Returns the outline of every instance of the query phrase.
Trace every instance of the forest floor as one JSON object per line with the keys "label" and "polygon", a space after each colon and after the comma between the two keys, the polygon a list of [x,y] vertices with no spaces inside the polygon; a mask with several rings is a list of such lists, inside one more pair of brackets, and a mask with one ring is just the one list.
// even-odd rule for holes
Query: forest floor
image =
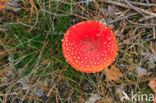
{"label": "forest floor", "polygon": [[[132,103],[138,102],[147,103],[151,103],[154,99],[154,94],[156,94],[154,87],[156,84],[156,0],[12,0],[9,2],[5,2],[4,7],[0,2],[0,103]],[[118,54],[114,62],[106,69],[97,73],[84,73],[77,71],[68,64],[65,59],[62,52],[62,39],[66,31],[73,25],[79,22],[87,20],[93,20],[102,22],[112,29],[112,30],[116,36],[118,43]]]}

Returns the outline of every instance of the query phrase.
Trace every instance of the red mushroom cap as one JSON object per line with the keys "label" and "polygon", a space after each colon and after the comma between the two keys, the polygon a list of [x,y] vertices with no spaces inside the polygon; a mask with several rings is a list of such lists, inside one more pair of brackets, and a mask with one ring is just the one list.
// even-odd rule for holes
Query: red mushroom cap
{"label": "red mushroom cap", "polygon": [[85,21],[76,24],[67,30],[67,31],[64,36],[62,44],[63,52],[65,58],[69,64],[77,70],[83,72],[92,73],[101,71],[108,67],[114,60],[117,54],[117,51],[118,47],[116,38],[113,32],[112,32],[110,28],[106,27],[104,23],[99,22],[95,21]]}

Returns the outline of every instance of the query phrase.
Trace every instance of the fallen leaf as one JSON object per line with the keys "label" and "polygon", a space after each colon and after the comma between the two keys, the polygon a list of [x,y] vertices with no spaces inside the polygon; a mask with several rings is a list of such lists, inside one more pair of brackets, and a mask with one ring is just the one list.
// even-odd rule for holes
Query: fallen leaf
{"label": "fallen leaf", "polygon": [[0,75],[2,75],[6,73],[11,71],[11,69],[9,68],[5,69],[1,69],[0,71]]}
{"label": "fallen leaf", "polygon": [[156,7],[154,7],[153,6],[152,11],[156,12]]}
{"label": "fallen leaf", "polygon": [[156,80],[150,80],[149,84],[148,84],[150,88],[154,91],[155,94],[155,98],[153,103],[156,103]]}
{"label": "fallen leaf", "polygon": [[140,67],[136,67],[135,72],[138,74],[144,76],[142,75],[146,75],[146,76],[150,74],[147,70],[147,69]]}
{"label": "fallen leaf", "polygon": [[115,81],[119,81],[121,76],[123,75],[121,71],[119,71],[121,70],[115,67],[116,66],[111,66],[111,68],[110,69],[106,69],[105,71],[106,77],[106,81],[113,81],[111,80]]}

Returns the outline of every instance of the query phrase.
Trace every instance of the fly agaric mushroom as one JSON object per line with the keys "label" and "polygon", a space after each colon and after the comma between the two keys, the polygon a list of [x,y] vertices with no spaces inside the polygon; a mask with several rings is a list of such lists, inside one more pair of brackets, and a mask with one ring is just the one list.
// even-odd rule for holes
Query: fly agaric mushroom
{"label": "fly agaric mushroom", "polygon": [[99,22],[95,21],[85,21],[76,24],[67,30],[67,31],[64,36],[62,43],[62,47],[64,56],[67,62],[73,67],[77,70],[83,72],[92,73],[101,71],[108,67],[114,60],[117,54],[118,47],[116,38],[114,34],[111,30],[110,28],[106,27],[104,23]]}

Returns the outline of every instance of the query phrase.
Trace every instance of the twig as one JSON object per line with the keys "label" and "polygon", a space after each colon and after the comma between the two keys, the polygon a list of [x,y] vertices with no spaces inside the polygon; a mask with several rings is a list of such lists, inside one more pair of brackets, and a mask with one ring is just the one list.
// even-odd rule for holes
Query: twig
{"label": "twig", "polygon": [[143,26],[148,28],[152,28],[153,26],[156,27],[156,24],[147,24],[135,23],[129,20],[128,19],[129,23],[134,24],[138,26],[138,25]]}
{"label": "twig", "polygon": [[[121,7],[133,9],[131,7],[125,4],[114,1],[110,0],[101,0],[101,1],[111,4],[116,5]],[[155,16],[156,18],[156,13],[151,12],[147,10],[142,9],[137,7],[134,8],[144,13],[145,14],[152,16]]]}
{"label": "twig", "polygon": [[155,27],[151,28],[153,29],[153,39],[156,39],[156,31]]}
{"label": "twig", "polygon": [[[80,4],[85,4],[86,3],[87,4],[94,1],[95,0],[87,0],[76,2],[72,3],[63,1],[63,0],[58,1],[65,4],[67,4],[71,5],[71,4],[75,5]],[[52,1],[56,1],[58,0],[54,0]]]}
{"label": "twig", "polygon": [[152,16],[156,17],[156,13],[151,12],[143,9],[137,8],[141,10],[139,11],[141,11],[146,14]]}
{"label": "twig", "polygon": [[124,16],[120,18],[118,18],[114,20],[109,21],[108,23],[110,24],[121,20],[126,19],[130,17],[138,14],[139,13],[131,13],[131,14]]}
{"label": "twig", "polygon": [[125,1],[128,5],[130,7],[139,13],[144,16],[146,15],[143,14],[142,13],[138,8],[133,6],[129,1],[125,0]]}
{"label": "twig", "polygon": [[152,16],[145,16],[145,17],[140,19],[139,22],[141,22],[145,20],[148,20],[156,17]]}
{"label": "twig", "polygon": [[125,8],[130,8],[128,5],[121,3],[110,0],[100,0],[102,1],[106,3],[107,3],[119,6]]}
{"label": "twig", "polygon": [[[150,3],[143,3],[131,1],[129,1],[131,4],[143,6],[156,6],[156,4]],[[120,0],[121,2],[125,2],[125,0]]]}

